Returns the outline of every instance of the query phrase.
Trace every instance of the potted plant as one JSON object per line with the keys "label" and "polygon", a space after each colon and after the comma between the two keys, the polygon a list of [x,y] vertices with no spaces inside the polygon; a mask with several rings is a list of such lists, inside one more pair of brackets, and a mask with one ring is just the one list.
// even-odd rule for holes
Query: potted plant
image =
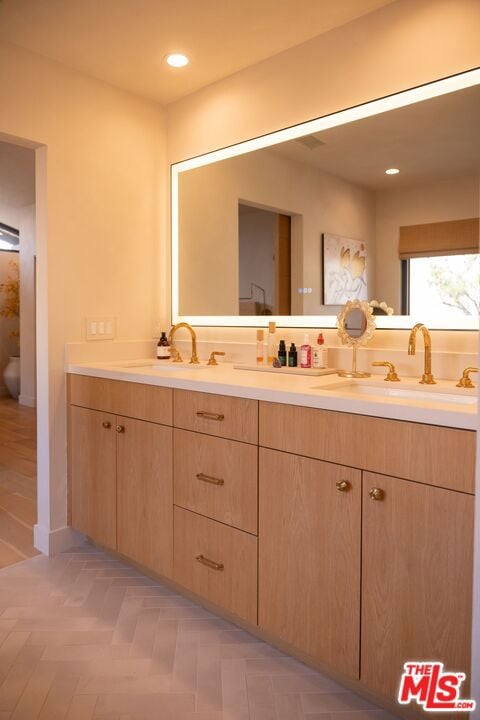
{"label": "potted plant", "polygon": [[[19,284],[19,264],[13,261],[9,264],[12,268],[12,272],[7,278],[5,282],[0,284],[0,297],[4,295],[4,301],[0,308],[0,317],[11,318],[18,318],[20,309]],[[20,388],[20,357],[18,355],[9,357],[9,362],[3,373],[3,378],[6,386],[10,394],[14,399],[18,399]],[[10,336],[16,338],[18,346],[20,334],[18,328],[11,331]]]}

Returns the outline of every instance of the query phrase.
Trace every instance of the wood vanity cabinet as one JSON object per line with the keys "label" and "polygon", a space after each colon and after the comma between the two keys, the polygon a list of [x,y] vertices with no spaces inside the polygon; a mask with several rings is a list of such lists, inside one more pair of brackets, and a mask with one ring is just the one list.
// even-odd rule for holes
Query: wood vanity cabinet
{"label": "wood vanity cabinet", "polygon": [[355,469],[261,448],[260,453],[259,540],[259,626],[325,664],[352,678],[359,678],[361,523],[361,472]]}
{"label": "wood vanity cabinet", "polygon": [[71,522],[74,528],[108,548],[116,549],[116,435],[115,430],[116,420],[114,415],[81,407],[72,406],[70,410],[70,441],[69,445],[70,467]]}
{"label": "wood vanity cabinet", "polygon": [[471,629],[475,432],[317,409],[73,375],[69,379],[69,469],[72,525],[95,541],[176,582],[183,587],[283,642],[286,646],[385,700],[402,716],[396,697],[404,662],[408,660],[441,660],[448,669],[469,673]]}
{"label": "wood vanity cabinet", "polygon": [[[69,376],[69,464],[71,520],[72,526],[103,546],[113,549],[160,574],[171,577],[173,558],[173,492],[172,459],[173,429],[167,425],[159,424],[159,420],[172,422],[172,391],[168,389],[76,375]],[[154,422],[136,419],[143,414]],[[132,416],[119,415],[119,410],[128,411]],[[108,408],[109,412],[103,412],[101,408]]]}
{"label": "wood vanity cabinet", "polygon": [[[364,473],[363,486],[362,605],[361,677],[365,685],[384,696],[396,698],[403,663],[407,660],[443,661],[447,669],[468,671],[470,664],[472,593],[474,496],[372,473]],[[375,489],[380,491],[379,501],[372,500],[370,494]],[[461,692],[468,698],[468,686],[465,682]]]}
{"label": "wood vanity cabinet", "polygon": [[117,549],[121,554],[158,573],[168,577],[172,577],[173,547],[173,531],[172,438],[172,428],[152,423],[126,418],[118,418],[118,428],[123,429],[117,435]]}
{"label": "wood vanity cabinet", "polygon": [[[475,432],[261,402],[259,431],[260,447],[259,494],[259,624],[300,651],[349,677],[357,678],[371,691],[395,704],[404,662],[411,660],[441,660],[448,669],[469,673],[472,602]],[[344,493],[334,490],[339,478],[349,480],[352,489]],[[336,464],[341,458],[355,469]]]}

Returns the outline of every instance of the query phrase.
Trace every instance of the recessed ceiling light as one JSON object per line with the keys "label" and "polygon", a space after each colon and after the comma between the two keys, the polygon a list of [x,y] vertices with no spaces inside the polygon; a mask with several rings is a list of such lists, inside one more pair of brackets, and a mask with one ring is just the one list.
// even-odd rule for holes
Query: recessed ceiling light
{"label": "recessed ceiling light", "polygon": [[189,58],[185,55],[181,53],[172,53],[167,55],[165,59],[168,65],[172,67],[178,68],[185,67],[189,62]]}
{"label": "recessed ceiling light", "polygon": [[401,171],[397,168],[390,168],[385,170],[385,174],[390,175],[395,175],[399,173]]}

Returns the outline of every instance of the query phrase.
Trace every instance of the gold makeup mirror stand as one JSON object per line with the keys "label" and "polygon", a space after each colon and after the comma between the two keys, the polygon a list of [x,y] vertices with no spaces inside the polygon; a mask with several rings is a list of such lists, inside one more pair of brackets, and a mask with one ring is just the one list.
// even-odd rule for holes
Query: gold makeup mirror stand
{"label": "gold makeup mirror stand", "polygon": [[370,304],[366,301],[355,300],[347,302],[338,316],[337,321],[338,334],[343,344],[351,346],[353,350],[352,367],[351,371],[343,370],[338,370],[337,373],[340,377],[349,378],[363,378],[370,377],[370,373],[357,371],[357,354],[359,345],[366,344],[372,337],[376,326],[375,321]]}

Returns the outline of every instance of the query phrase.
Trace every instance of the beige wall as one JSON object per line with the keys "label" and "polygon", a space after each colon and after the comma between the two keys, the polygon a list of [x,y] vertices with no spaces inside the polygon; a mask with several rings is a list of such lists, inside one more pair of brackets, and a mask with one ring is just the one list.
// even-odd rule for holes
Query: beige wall
{"label": "beige wall", "polygon": [[59,65],[8,44],[0,44],[0,86],[2,90],[2,109],[0,117],[0,135],[27,139],[37,146],[37,236],[38,339],[39,349],[39,525],[36,536],[43,549],[49,540],[48,531],[64,528],[66,521],[66,447],[64,345],[67,341],[85,339],[84,316],[102,314],[116,316],[119,338],[151,336],[157,298],[161,221],[160,202],[165,191],[164,114],[158,106],[66,69]]}

